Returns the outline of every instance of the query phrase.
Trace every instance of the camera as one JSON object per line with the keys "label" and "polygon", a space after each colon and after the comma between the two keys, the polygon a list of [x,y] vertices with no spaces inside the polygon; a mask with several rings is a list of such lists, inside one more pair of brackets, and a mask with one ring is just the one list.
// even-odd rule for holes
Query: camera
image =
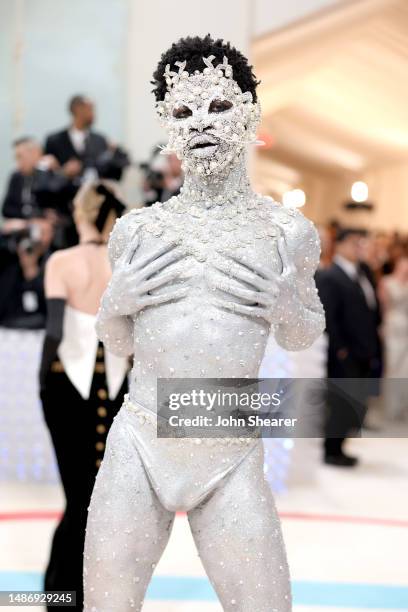
{"label": "camera", "polygon": [[24,228],[5,233],[0,233],[0,248],[4,249],[14,254],[20,249],[31,255],[41,243],[41,228],[36,224],[29,224]]}

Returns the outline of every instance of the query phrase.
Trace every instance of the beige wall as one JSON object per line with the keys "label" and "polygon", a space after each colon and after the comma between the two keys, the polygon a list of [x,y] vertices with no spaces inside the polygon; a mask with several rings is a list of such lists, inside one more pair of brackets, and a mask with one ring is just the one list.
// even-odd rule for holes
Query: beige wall
{"label": "beige wall", "polygon": [[369,214],[365,212],[347,212],[342,207],[343,202],[350,200],[350,190],[352,179],[348,178],[322,178],[317,175],[309,175],[305,177],[304,187],[310,201],[308,213],[317,221],[324,222],[334,217],[339,219],[343,223],[375,229],[408,231],[408,162],[378,168],[368,171],[357,178],[366,182],[369,187],[369,201],[373,203],[375,207],[374,211]]}
{"label": "beige wall", "polygon": [[[307,203],[303,210],[305,214],[318,223],[325,223],[334,218],[345,224],[389,231],[398,230],[408,233],[408,162],[386,166],[368,171],[357,177],[339,176],[322,172],[297,168],[295,173],[299,179],[290,187],[300,187],[307,193]],[[364,180],[369,185],[369,201],[375,205],[374,213],[361,212],[349,212],[343,209],[343,205],[346,201],[350,201],[350,189],[354,180]],[[279,200],[282,194],[275,188],[273,180],[261,179],[259,183],[262,190],[270,193]]]}
{"label": "beige wall", "polygon": [[309,16],[315,12],[332,7],[334,5],[339,4],[342,0],[287,0],[283,1],[275,0],[257,0],[253,2],[253,34],[256,36],[261,36],[266,34],[271,31],[283,28],[294,22]]}

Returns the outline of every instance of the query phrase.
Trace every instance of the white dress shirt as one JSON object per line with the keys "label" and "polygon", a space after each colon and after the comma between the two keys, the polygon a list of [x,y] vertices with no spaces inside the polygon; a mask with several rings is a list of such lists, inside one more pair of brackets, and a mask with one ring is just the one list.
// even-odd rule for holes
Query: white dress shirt
{"label": "white dress shirt", "polygon": [[86,139],[88,135],[88,130],[81,130],[72,125],[68,132],[71,142],[75,150],[78,154],[82,154],[85,150],[86,143]]}

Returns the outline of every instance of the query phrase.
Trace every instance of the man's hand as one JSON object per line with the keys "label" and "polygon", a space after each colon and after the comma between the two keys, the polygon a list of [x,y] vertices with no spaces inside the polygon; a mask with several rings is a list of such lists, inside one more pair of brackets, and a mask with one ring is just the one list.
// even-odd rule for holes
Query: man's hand
{"label": "man's hand", "polygon": [[16,231],[22,230],[28,227],[29,221],[25,219],[15,218],[11,218],[9,219],[5,219],[1,227],[2,233],[7,234]]}
{"label": "man's hand", "polygon": [[39,167],[44,170],[49,170],[56,171],[60,166],[60,165],[57,159],[54,155],[48,154],[42,156],[39,162]]}
{"label": "man's hand", "polygon": [[82,170],[83,165],[82,164],[78,159],[73,158],[73,159],[68,160],[62,167],[63,172],[66,177],[71,179],[74,178],[80,174]]}
{"label": "man's hand", "polygon": [[296,285],[296,270],[294,264],[289,261],[287,254],[284,238],[280,237],[277,244],[278,252],[282,262],[282,272],[278,274],[272,272],[262,265],[247,262],[234,257],[224,259],[214,263],[214,267],[224,276],[221,280],[215,279],[212,283],[215,288],[247,302],[243,303],[232,300],[216,298],[212,300],[215,305],[248,316],[262,318],[271,323],[286,323],[288,309],[287,304],[294,301]]}
{"label": "man's hand", "polygon": [[37,248],[32,252],[28,252],[24,249],[17,247],[17,253],[23,275],[26,280],[31,280],[37,277],[40,271],[39,264],[39,260],[40,254]]}
{"label": "man's hand", "polygon": [[113,316],[133,315],[147,307],[182,298],[186,295],[187,287],[176,289],[169,287],[166,292],[158,295],[150,295],[150,291],[161,287],[177,278],[181,272],[177,270],[166,270],[167,267],[179,260],[184,256],[175,244],[162,246],[144,255],[137,254],[138,242],[135,243],[134,237],[130,242],[129,246],[117,261],[112,278],[102,300],[102,308]]}

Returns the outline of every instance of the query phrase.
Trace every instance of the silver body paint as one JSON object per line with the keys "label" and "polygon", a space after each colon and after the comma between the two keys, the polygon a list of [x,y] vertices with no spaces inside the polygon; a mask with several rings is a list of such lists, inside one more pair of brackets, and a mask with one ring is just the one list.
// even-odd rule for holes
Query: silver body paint
{"label": "silver body paint", "polygon": [[[116,223],[108,246],[114,271],[98,315],[97,332],[109,350],[119,355],[135,354],[129,394],[110,431],[105,456],[96,481],[89,512],[85,550],[85,611],[122,612],[141,609],[151,574],[167,542],[175,510],[186,510],[201,559],[225,610],[245,612],[288,612],[291,608],[289,574],[281,531],[272,496],[264,478],[262,441],[156,439],[156,378],[256,377],[270,330],[283,347],[293,351],[308,347],[324,329],[324,316],[313,278],[319,255],[319,242],[315,228],[297,209],[288,209],[252,191],[246,171],[246,146],[254,141],[260,106],[253,103],[251,94],[241,92],[225,59],[222,65],[213,67],[212,58],[206,58],[204,72],[189,76],[181,63],[175,73],[167,68],[168,95],[157,107],[170,135],[168,147],[182,159],[186,177],[181,194],[162,204],[130,212]],[[227,101],[232,106],[221,112],[210,112],[213,100]],[[177,120],[172,111],[186,106],[186,116]]]}

